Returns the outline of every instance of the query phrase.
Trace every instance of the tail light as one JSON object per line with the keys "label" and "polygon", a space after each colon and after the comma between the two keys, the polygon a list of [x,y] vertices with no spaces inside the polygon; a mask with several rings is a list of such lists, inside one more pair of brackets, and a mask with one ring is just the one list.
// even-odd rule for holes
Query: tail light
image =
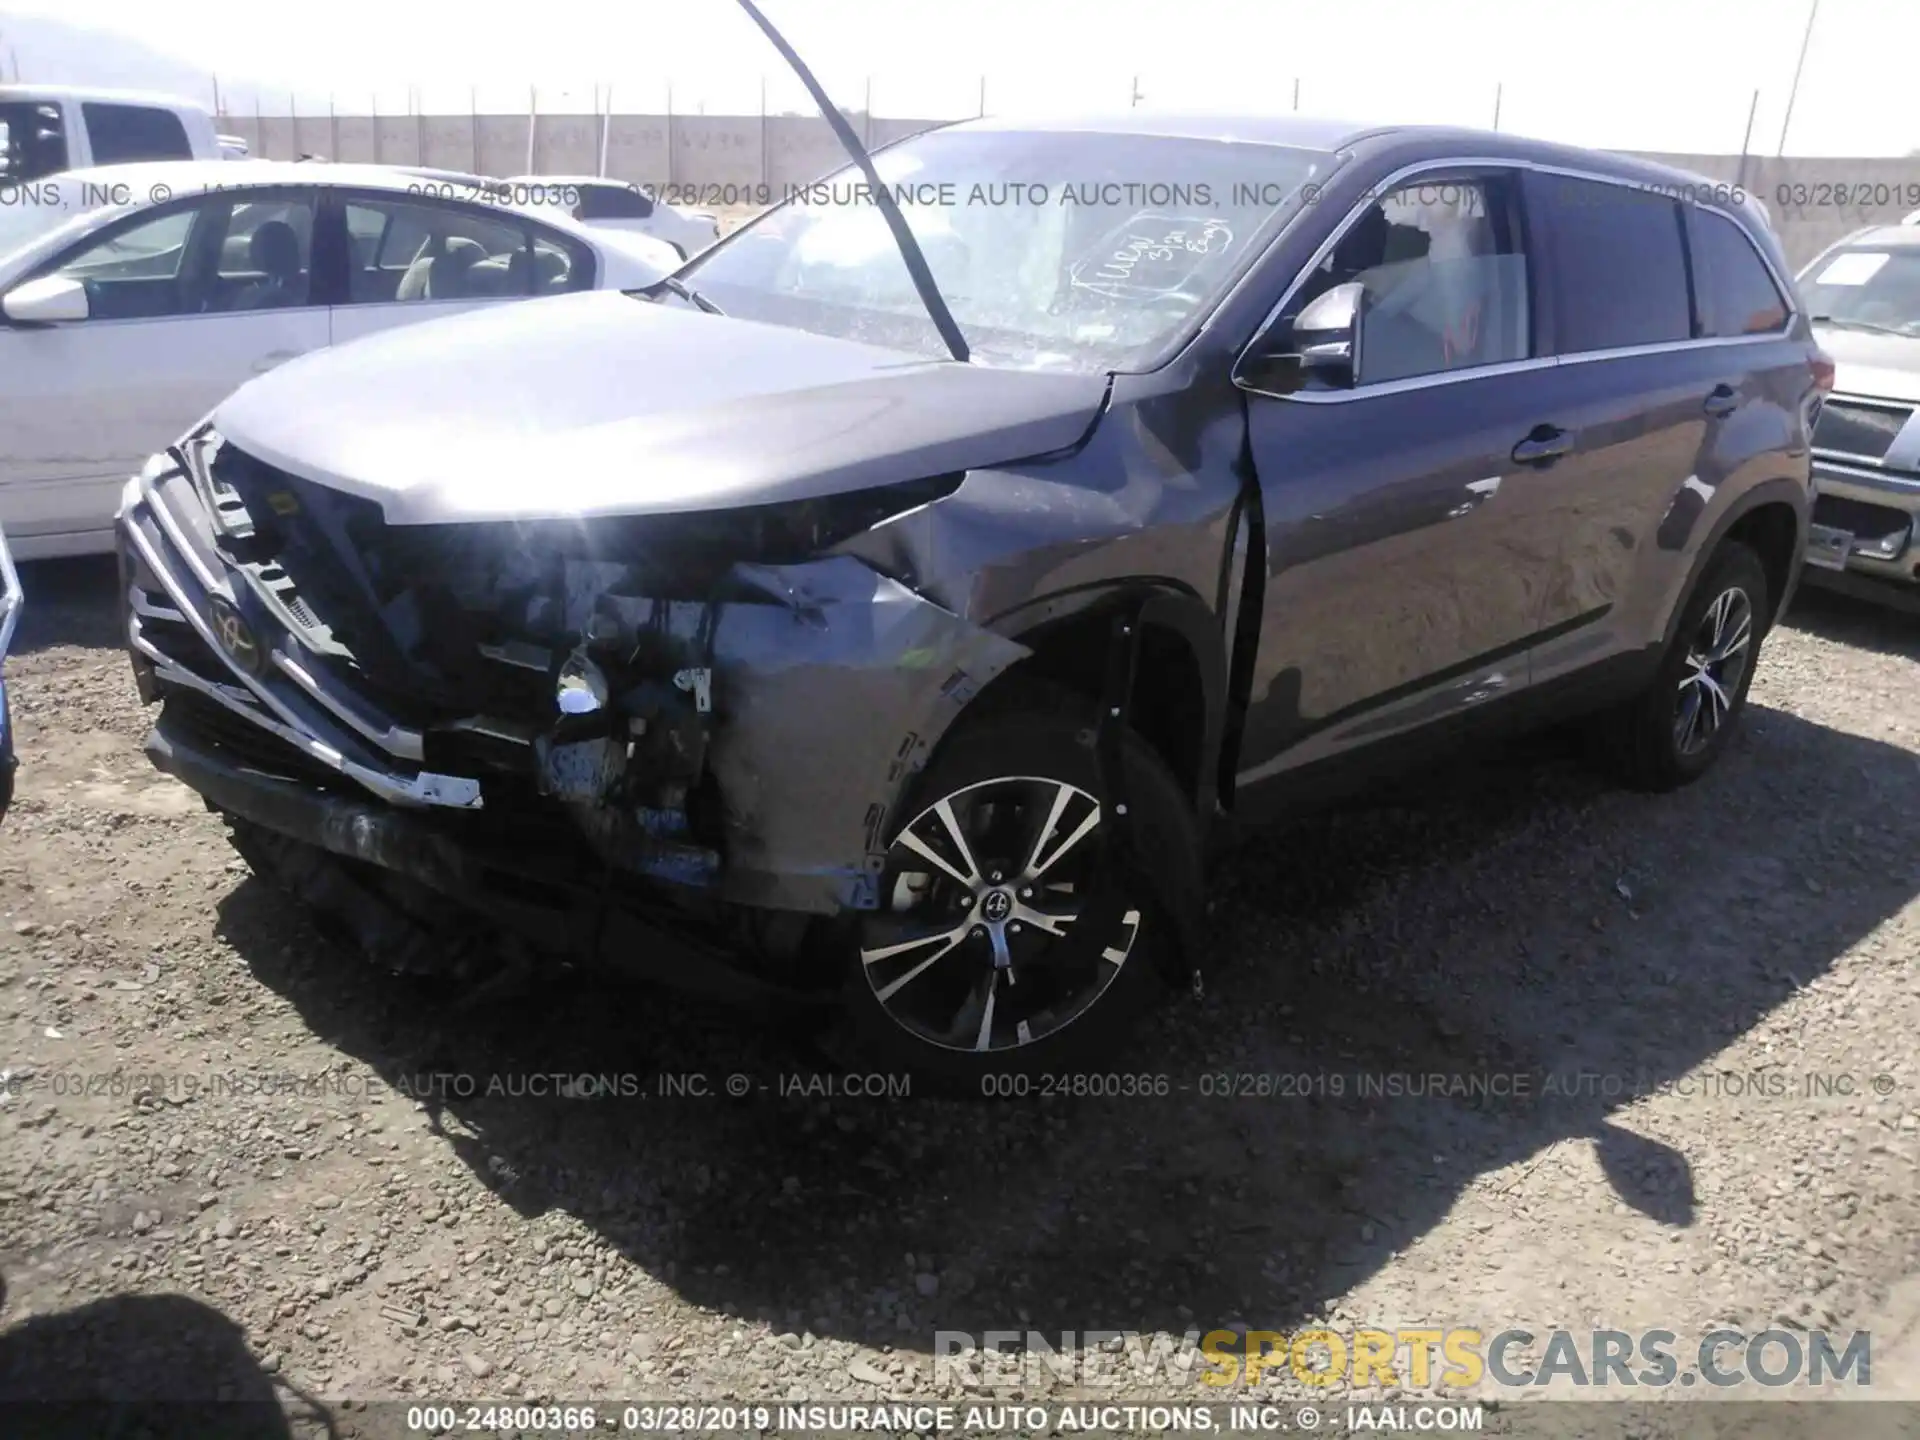
{"label": "tail light", "polygon": [[1834,360],[1823,350],[1816,347],[1809,357],[1809,369],[1816,389],[1823,397],[1832,393],[1836,379],[1836,368]]}

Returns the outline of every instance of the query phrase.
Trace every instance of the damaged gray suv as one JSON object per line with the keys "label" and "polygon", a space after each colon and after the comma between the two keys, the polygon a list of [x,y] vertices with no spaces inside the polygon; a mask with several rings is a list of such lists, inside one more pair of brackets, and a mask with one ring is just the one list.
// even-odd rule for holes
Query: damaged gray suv
{"label": "damaged gray suv", "polygon": [[1808,533],[1809,430],[1830,377],[1764,219],[1738,195],[1653,165],[1496,135],[1274,119],[1156,119],[1139,112],[1047,124],[971,122],[904,140],[791,198],[642,295],[576,294],[416,326],[302,359],[246,386],[129,484],[119,522],[129,641],[142,695],[159,706],[148,753],[225,817],[242,854],[392,965],[443,969],[590,957],[779,1006],[830,1001],[864,1054],[964,1088],[998,1072],[1121,1057],[1126,1023],[1159,992],[1199,988],[1205,855],[1215,841],[1476,737],[1583,715],[1631,783],[1662,790],[1697,778],[1727,746],[1765,637],[1793,591]]}

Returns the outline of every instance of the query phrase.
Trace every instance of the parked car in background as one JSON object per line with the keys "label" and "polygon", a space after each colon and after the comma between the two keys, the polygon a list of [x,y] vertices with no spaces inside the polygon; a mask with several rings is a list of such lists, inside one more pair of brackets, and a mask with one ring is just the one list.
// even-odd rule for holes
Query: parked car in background
{"label": "parked car in background", "polygon": [[138,161],[218,159],[229,153],[215,130],[211,111],[191,101],[160,94],[60,86],[0,85],[0,186],[16,186],[62,172]]}
{"label": "parked car in background", "polygon": [[[1205,842],[1483,738],[1582,715],[1631,784],[1667,790],[1703,775],[1734,735],[1764,638],[1794,589],[1807,539],[1810,428],[1829,370],[1759,214],[1676,170],[1501,134],[1133,111],[1052,121],[976,120],[911,137],[728,235],[643,297],[585,294],[398,332],[248,383],[128,483],[120,519],[130,652],[143,699],[160,704],[148,754],[223,812],[248,863],[321,907],[385,963],[455,971],[511,934],[538,954],[588,956],[788,1008],[839,1001],[863,1059],[982,1094],[1010,1072],[1145,1069],[1123,1034],[1143,1004],[1201,974]],[[889,211],[870,198],[909,180],[924,201]]]}
{"label": "parked car in background", "polygon": [[1835,389],[1823,406],[1813,438],[1815,499],[1809,556],[1821,583],[1877,598],[1920,601],[1920,261],[1920,225],[1906,224],[1863,229],[1828,248],[1801,272],[1798,282],[1820,343],[1836,362]]}
{"label": "parked car in background", "polygon": [[78,171],[39,183],[36,202],[0,208],[0,517],[21,559],[109,550],[114,507],[122,484],[147,455],[245,381],[297,356],[388,328],[514,299],[597,288],[624,289],[653,283],[679,261],[660,241],[588,229],[561,213],[442,199],[389,167],[216,161]]}
{"label": "parked car in background", "polygon": [[545,203],[562,203],[573,217],[594,227],[637,232],[655,237],[673,246],[686,259],[710,246],[720,236],[719,218],[710,212],[691,210],[661,200],[647,187],[597,176],[515,176],[502,183],[540,198]]}

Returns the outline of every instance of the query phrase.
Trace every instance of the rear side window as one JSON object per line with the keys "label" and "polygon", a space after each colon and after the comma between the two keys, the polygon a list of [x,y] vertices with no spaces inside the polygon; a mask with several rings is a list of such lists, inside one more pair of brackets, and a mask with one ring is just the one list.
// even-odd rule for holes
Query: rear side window
{"label": "rear side window", "polygon": [[1693,334],[1682,212],[1675,201],[1631,186],[1538,173],[1530,176],[1529,194],[1541,201],[1550,221],[1553,251],[1551,264],[1558,352],[1570,354],[1686,340]]}
{"label": "rear side window", "polygon": [[1788,308],[1772,276],[1744,230],[1730,218],[1705,210],[1694,212],[1693,225],[1695,282],[1702,336],[1722,338],[1779,332],[1787,324]]}
{"label": "rear side window", "polygon": [[650,197],[636,187],[589,185],[581,188],[575,217],[583,221],[622,219],[648,219],[653,212],[653,203]]}
{"label": "rear side window", "polygon": [[151,160],[191,158],[191,148],[180,118],[169,110],[143,106],[89,102],[82,104],[82,112],[96,165]]}

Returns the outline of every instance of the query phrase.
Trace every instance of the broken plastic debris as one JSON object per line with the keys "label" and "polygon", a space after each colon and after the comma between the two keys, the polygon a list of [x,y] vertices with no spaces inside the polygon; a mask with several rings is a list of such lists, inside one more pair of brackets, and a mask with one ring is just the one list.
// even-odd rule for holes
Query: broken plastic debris
{"label": "broken plastic debris", "polygon": [[55,1027],[49,1026],[44,1029],[45,1038],[58,1040],[64,1038],[61,1032]]}

